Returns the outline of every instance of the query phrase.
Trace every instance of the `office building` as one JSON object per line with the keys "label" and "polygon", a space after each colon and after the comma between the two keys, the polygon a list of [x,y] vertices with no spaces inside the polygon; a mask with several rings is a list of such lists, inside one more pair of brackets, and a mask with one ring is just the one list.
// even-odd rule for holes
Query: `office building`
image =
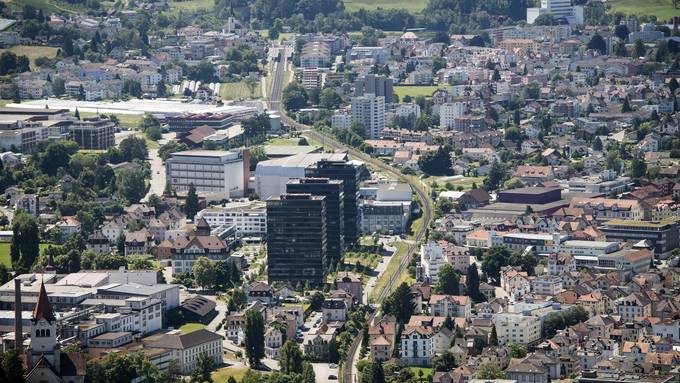
{"label": "office building", "polygon": [[356,166],[345,161],[318,161],[316,165],[307,169],[306,174],[307,177],[321,178],[326,178],[343,181],[343,191],[344,199],[343,204],[344,214],[344,244],[351,246],[358,240],[358,227],[359,223],[358,208],[358,203],[360,176],[360,169]]}
{"label": "office building", "polygon": [[394,99],[393,82],[389,77],[372,74],[368,74],[356,79],[354,83],[354,96],[363,96],[366,94],[373,94],[376,96],[381,96],[385,98],[385,103],[393,103]]}
{"label": "office building", "polygon": [[622,241],[632,243],[636,243],[641,241],[645,241],[652,245],[655,255],[663,259],[667,258],[672,250],[676,248],[680,245],[677,218],[669,218],[661,221],[646,221],[630,219],[614,219],[606,222],[598,229],[603,232],[608,241]]}
{"label": "office building", "polygon": [[207,126],[216,130],[223,130],[244,119],[255,116],[257,112],[256,108],[240,106],[231,106],[227,111],[219,112],[184,113],[176,116],[167,116],[166,121],[168,125],[168,129],[172,132],[184,133],[194,129],[200,126]]}
{"label": "office building", "polygon": [[283,194],[286,192],[286,186],[289,180],[299,178],[304,178],[306,175],[307,168],[314,165],[318,162],[324,160],[345,162],[348,158],[347,153],[301,153],[295,155],[258,162],[255,173],[255,191],[261,200],[266,200],[272,196]]}
{"label": "office building", "polygon": [[362,96],[353,97],[351,102],[352,114],[352,123],[361,123],[365,129],[366,135],[371,139],[378,139],[385,126],[385,97],[376,95],[371,93],[368,93]]}
{"label": "office building", "polygon": [[326,197],[307,194],[285,194],[278,196],[272,196],[267,201],[267,245],[268,283],[278,281],[294,283],[307,283],[318,285],[325,282],[325,274],[327,246],[326,205]]}
{"label": "office building", "polygon": [[224,198],[243,197],[247,189],[249,174],[249,153],[247,149],[237,151],[221,151],[193,150],[173,153],[171,158],[166,161],[167,184],[180,194],[185,194],[192,183],[196,189],[197,193],[216,198]]}
{"label": "office building", "polygon": [[306,178],[291,180],[287,185],[287,193],[306,194],[326,197],[326,214],[327,236],[327,257],[329,264],[333,265],[339,262],[343,258],[344,252],[344,194],[343,181],[339,180],[331,180],[327,178]]}
{"label": "office building", "polygon": [[374,233],[389,234],[401,234],[405,232],[410,219],[409,208],[410,202],[394,201],[369,201],[361,203],[359,211],[359,219],[362,234],[369,235]]}
{"label": "office building", "polygon": [[583,6],[579,5],[572,5],[571,0],[541,0],[540,7],[538,8],[527,8],[527,23],[533,24],[538,17],[545,14],[551,14],[556,19],[564,19],[569,22],[570,25],[583,25],[584,21]]}
{"label": "office building", "polygon": [[111,120],[97,117],[75,122],[71,125],[70,130],[71,139],[76,142],[81,149],[98,150],[105,150],[115,145],[115,123]]}

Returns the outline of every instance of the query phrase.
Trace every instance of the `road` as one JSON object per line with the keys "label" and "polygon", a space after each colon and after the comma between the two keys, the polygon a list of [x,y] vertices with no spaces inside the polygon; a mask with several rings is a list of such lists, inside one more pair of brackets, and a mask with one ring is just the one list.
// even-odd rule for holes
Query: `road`
{"label": "road", "polygon": [[[156,194],[158,197],[162,195],[165,189],[166,179],[165,168],[161,159],[157,148],[148,148],[148,159],[150,166],[151,173],[150,186],[146,195],[142,198],[141,202],[146,202],[151,194]],[[125,138],[131,136],[135,136],[141,133],[140,131],[122,131],[116,134],[115,141],[117,145]],[[175,139],[175,133],[165,133],[162,138],[158,141],[159,145],[163,145],[169,141]]]}
{"label": "road", "polygon": [[[420,226],[417,233],[415,233],[413,243],[409,245],[408,250],[403,255],[396,272],[390,278],[385,288],[376,301],[381,303],[393,289],[396,282],[410,261],[413,255],[417,253],[419,243],[424,237],[432,217],[433,204],[427,191],[420,180],[403,175],[400,171],[366,154],[339,142],[335,138],[313,130],[311,126],[300,124],[288,117],[280,107],[281,96],[287,61],[287,54],[283,54],[281,62],[277,63],[274,75],[272,90],[269,100],[269,106],[270,110],[280,111],[282,122],[302,132],[310,138],[324,143],[332,149],[346,151],[351,157],[356,158],[376,168],[402,182],[409,184],[416,194],[420,202],[425,224]],[[361,342],[361,333],[355,339],[347,354],[348,363],[343,368],[344,381],[349,383],[358,380],[354,361]],[[368,319],[369,324],[373,321],[377,311],[375,309]],[[283,49],[278,46],[271,49]],[[282,48],[287,52],[287,48]]]}

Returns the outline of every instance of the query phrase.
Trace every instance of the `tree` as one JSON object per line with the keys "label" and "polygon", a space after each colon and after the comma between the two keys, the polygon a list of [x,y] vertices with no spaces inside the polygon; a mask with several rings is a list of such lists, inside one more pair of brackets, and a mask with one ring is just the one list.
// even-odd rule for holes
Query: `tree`
{"label": "tree", "polygon": [[598,137],[597,136],[593,142],[593,150],[598,151],[602,151],[603,149],[603,145],[601,139]]}
{"label": "tree", "polygon": [[507,264],[508,259],[511,255],[510,251],[507,248],[499,246],[494,246],[484,252],[482,259],[482,272],[486,274],[490,281],[496,285],[499,285],[500,281],[500,269]]}
{"label": "tree", "polygon": [[328,349],[328,362],[331,363],[338,363],[340,358],[337,342],[336,341],[334,336],[329,342]]}
{"label": "tree", "polygon": [[492,330],[489,341],[489,345],[493,347],[495,347],[499,345],[499,342],[496,328],[494,323],[492,326]]}
{"label": "tree", "polygon": [[555,25],[555,21],[554,16],[550,13],[544,13],[546,14],[539,15],[534,21],[533,25],[540,26],[550,26]]}
{"label": "tree", "polygon": [[321,309],[322,304],[325,299],[324,295],[319,291],[315,291],[309,299],[310,309],[314,311],[317,311]]}
{"label": "tree", "polygon": [[432,361],[433,368],[437,371],[449,371],[456,367],[457,364],[454,356],[450,351],[446,351],[441,354],[434,357]]}
{"label": "tree", "polygon": [[439,294],[454,295],[459,295],[459,278],[458,274],[451,264],[446,263],[440,267],[438,273],[438,280],[435,289]]}
{"label": "tree", "polygon": [[132,203],[136,203],[144,196],[146,192],[145,176],[142,170],[130,168],[128,169],[122,169],[118,174],[116,184],[118,188],[118,194],[123,197],[128,201]]}
{"label": "tree", "polygon": [[527,347],[521,344],[513,343],[511,343],[507,346],[509,351],[509,356],[512,358],[522,358],[526,357],[527,353]]}
{"label": "tree", "polygon": [[188,217],[193,220],[196,215],[200,209],[199,202],[195,186],[191,183],[188,190],[184,209],[187,216]]}
{"label": "tree", "polygon": [[21,360],[20,352],[17,350],[11,350],[0,354],[0,381],[5,382],[14,382],[21,383],[25,382],[23,364]]}
{"label": "tree", "polygon": [[477,379],[493,380],[496,379],[505,379],[506,375],[495,363],[491,362],[486,362],[479,366],[476,372],[475,377]]}
{"label": "tree", "polygon": [[216,275],[214,263],[206,257],[198,257],[193,267],[193,272],[194,280],[200,285],[202,289],[205,289],[205,286],[211,286],[214,284]]}
{"label": "tree", "polygon": [[13,234],[10,246],[10,254],[13,267],[18,273],[28,271],[36,260],[39,254],[39,228],[37,220],[34,216],[28,213],[21,211],[13,218],[12,227]]}
{"label": "tree", "polygon": [[406,283],[402,282],[393,293],[388,296],[383,302],[382,306],[382,310],[385,314],[394,315],[399,323],[408,323],[409,320],[415,309],[414,304],[411,299],[411,294],[410,289]]}
{"label": "tree", "polygon": [[143,161],[147,158],[148,154],[148,150],[144,139],[132,136],[129,136],[121,141],[119,148],[123,157],[124,161],[132,162],[135,159]]}
{"label": "tree", "polygon": [[287,85],[282,94],[282,103],[285,109],[289,111],[295,111],[304,108],[307,104],[309,98],[307,93],[305,89],[300,85],[296,83],[292,83]]}
{"label": "tree", "polygon": [[245,330],[245,340],[244,340],[246,355],[250,366],[257,366],[265,355],[264,348],[264,321],[261,313],[256,310],[250,310],[246,313]]}
{"label": "tree", "polygon": [[625,41],[627,38],[630,32],[626,24],[617,24],[615,28],[614,32],[616,36],[620,39]]}
{"label": "tree", "polygon": [[634,155],[631,164],[631,174],[633,178],[639,178],[645,176],[647,170],[647,166],[645,160],[639,155]]}
{"label": "tree", "polygon": [[245,77],[244,82],[249,91],[249,94],[251,98],[252,98],[256,89],[260,84],[260,81],[257,75],[249,75]]}
{"label": "tree", "polygon": [[361,372],[359,383],[385,383],[385,375],[383,369],[382,363],[379,361],[373,361],[370,365],[364,368]]}
{"label": "tree", "polygon": [[621,113],[628,113],[632,112],[632,108],[631,108],[629,99],[630,98],[626,97],[623,102],[621,108]]}
{"label": "tree", "polygon": [[279,351],[279,357],[280,371],[286,374],[297,373],[302,373],[302,364],[303,356],[297,343],[291,340],[287,340],[284,344]]}
{"label": "tree", "polygon": [[195,370],[191,373],[191,383],[202,383],[207,382],[211,383],[213,382],[211,374],[214,368],[214,362],[212,358],[205,352],[201,352],[198,356]]}
{"label": "tree", "polygon": [[191,80],[200,81],[204,83],[210,83],[215,81],[216,77],[215,66],[207,60],[203,60],[196,65],[189,68],[187,73],[187,77]]}
{"label": "tree", "polygon": [[342,99],[333,88],[324,88],[320,94],[320,106],[324,108],[331,109],[337,109],[342,103]]}
{"label": "tree", "polygon": [[599,53],[603,55],[607,53],[606,43],[604,39],[600,35],[596,33],[587,44],[587,48],[599,51]]}
{"label": "tree", "polygon": [[442,325],[444,327],[450,330],[454,330],[455,326],[455,325],[451,317],[452,316],[447,315],[445,318],[445,320]]}
{"label": "tree", "polygon": [[480,282],[479,277],[478,269],[476,263],[473,263],[468,266],[467,270],[466,279],[466,283],[467,295],[471,297],[475,302],[484,301],[483,296],[480,292],[479,287]]}
{"label": "tree", "polygon": [[302,365],[301,383],[315,383],[316,379],[312,364],[306,361],[304,361]]}
{"label": "tree", "polygon": [[65,81],[64,79],[60,77],[56,77],[52,82],[52,90],[55,96],[59,97],[65,94]]}
{"label": "tree", "polygon": [[56,141],[49,143],[44,151],[36,155],[36,158],[40,168],[43,172],[51,176],[55,176],[60,168],[66,168],[68,167],[71,156],[79,150],[78,145],[72,141],[65,141]]}
{"label": "tree", "polygon": [[0,263],[0,285],[7,283],[12,278],[10,272],[8,268],[4,263]]}
{"label": "tree", "polygon": [[645,45],[641,39],[636,39],[633,46],[631,55],[633,56],[631,57],[635,59],[646,56],[646,49]]}
{"label": "tree", "polygon": [[492,163],[487,176],[484,180],[484,188],[489,191],[498,189],[507,176],[507,171],[503,165],[498,162],[495,159],[493,163]]}

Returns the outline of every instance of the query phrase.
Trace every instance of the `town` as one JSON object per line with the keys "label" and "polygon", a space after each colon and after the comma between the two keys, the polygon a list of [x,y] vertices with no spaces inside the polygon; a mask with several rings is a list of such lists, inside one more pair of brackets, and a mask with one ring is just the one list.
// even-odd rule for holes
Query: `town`
{"label": "town", "polygon": [[284,383],[340,382],[354,383],[680,383],[680,6],[676,1],[524,0],[315,1],[233,0],[137,1],[11,0],[0,5],[0,382],[114,383]]}

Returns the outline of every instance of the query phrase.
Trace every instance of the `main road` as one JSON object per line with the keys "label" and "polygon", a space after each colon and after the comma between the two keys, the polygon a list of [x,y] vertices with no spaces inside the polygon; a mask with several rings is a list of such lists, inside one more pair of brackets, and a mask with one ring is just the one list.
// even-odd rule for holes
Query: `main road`
{"label": "main road", "polygon": [[[286,115],[284,110],[280,107],[284,79],[290,47],[272,47],[283,54],[278,55],[279,59],[275,66],[271,92],[269,99],[269,110],[280,111],[282,122],[305,134],[312,139],[321,142],[333,149],[345,151],[352,157],[356,158],[405,183],[409,184],[416,194],[420,202],[423,216],[423,223],[414,235],[414,240],[409,246],[407,251],[403,254],[396,272],[392,274],[384,289],[380,293],[375,303],[381,303],[393,289],[400,276],[408,265],[411,259],[418,250],[419,242],[423,240],[432,217],[433,203],[423,183],[415,177],[404,175],[397,169],[365,153],[348,146],[338,141],[333,137],[315,130],[311,126],[298,123]],[[362,340],[362,336],[360,332],[353,342],[347,354],[346,363],[342,372],[344,376],[344,382],[349,383],[358,381],[357,372],[354,365],[356,355]],[[377,311],[375,309],[368,319],[369,324],[373,321]]]}

